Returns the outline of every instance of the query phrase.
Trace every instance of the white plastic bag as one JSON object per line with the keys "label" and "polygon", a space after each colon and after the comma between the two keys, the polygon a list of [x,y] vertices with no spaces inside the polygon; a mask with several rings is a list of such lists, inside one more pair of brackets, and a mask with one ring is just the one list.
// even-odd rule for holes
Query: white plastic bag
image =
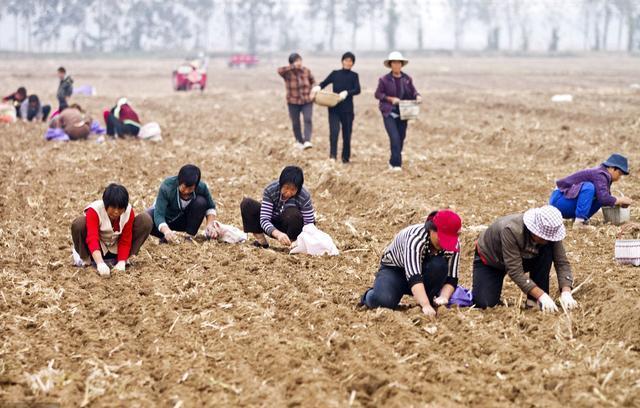
{"label": "white plastic bag", "polygon": [[315,256],[319,256],[327,254],[333,256],[337,256],[339,252],[331,237],[317,228],[314,224],[309,224],[304,226],[302,231],[296,241],[296,245],[290,250],[290,254],[295,254],[302,253]]}
{"label": "white plastic bag", "polygon": [[247,234],[242,231],[236,227],[232,225],[223,224],[217,221],[216,220],[214,224],[218,233],[217,240],[219,242],[223,242],[232,244],[241,243],[247,240]]}
{"label": "white plastic bag", "polygon": [[138,138],[145,140],[154,141],[154,142],[162,140],[161,132],[161,128],[157,122],[150,122],[142,126],[138,134]]}
{"label": "white plastic bag", "polygon": [[557,94],[559,95],[554,95],[551,99],[552,102],[561,103],[568,103],[573,102],[573,96],[570,94]]}

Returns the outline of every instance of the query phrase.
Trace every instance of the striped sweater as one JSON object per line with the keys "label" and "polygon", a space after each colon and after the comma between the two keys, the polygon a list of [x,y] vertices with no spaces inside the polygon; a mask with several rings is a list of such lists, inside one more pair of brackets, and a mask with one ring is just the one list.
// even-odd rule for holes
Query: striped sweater
{"label": "striped sweater", "polygon": [[423,282],[422,275],[422,267],[425,257],[436,256],[444,256],[448,262],[448,276],[446,282],[456,288],[458,280],[459,258],[459,253],[440,251],[435,255],[429,254],[429,249],[431,245],[429,233],[425,228],[425,224],[417,224],[405,228],[398,233],[390,245],[384,250],[381,261],[383,265],[398,267],[403,268],[408,282],[410,286]]}
{"label": "striped sweater", "polygon": [[261,205],[260,218],[260,223],[261,227],[266,234],[270,236],[276,228],[273,224],[273,220],[280,216],[285,209],[292,207],[299,209],[302,214],[305,225],[315,223],[315,213],[309,192],[303,186],[297,195],[285,201],[282,200],[279,182],[275,180],[265,188]]}

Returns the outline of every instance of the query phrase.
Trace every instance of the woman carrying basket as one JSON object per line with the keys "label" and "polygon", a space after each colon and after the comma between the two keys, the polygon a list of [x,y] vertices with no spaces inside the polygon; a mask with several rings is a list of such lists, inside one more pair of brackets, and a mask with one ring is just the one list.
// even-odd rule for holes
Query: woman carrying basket
{"label": "woman carrying basket", "polygon": [[379,100],[379,108],[383,116],[384,125],[390,140],[391,155],[389,164],[391,171],[402,171],[402,151],[407,129],[407,120],[401,120],[399,106],[401,100],[414,100],[419,103],[423,100],[414,86],[412,78],[401,70],[409,62],[400,52],[394,51],[389,54],[388,58],[384,62],[385,67],[390,68],[391,72],[383,76],[379,79],[378,86],[374,96]]}

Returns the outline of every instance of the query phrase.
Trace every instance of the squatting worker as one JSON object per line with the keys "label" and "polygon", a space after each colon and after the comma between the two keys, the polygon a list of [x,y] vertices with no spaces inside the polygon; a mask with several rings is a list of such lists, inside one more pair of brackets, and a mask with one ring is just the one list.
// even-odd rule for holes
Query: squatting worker
{"label": "squatting worker", "polygon": [[473,298],[475,305],[481,308],[493,307],[499,304],[505,275],[509,276],[513,281],[527,296],[527,307],[533,307],[537,303],[543,312],[557,312],[557,306],[549,294],[549,277],[552,264],[555,266],[559,287],[561,291],[560,302],[565,308],[570,309],[577,307],[577,303],[573,298],[571,292],[573,281],[572,272],[563,244],[566,233],[561,214],[555,207],[549,205],[528,210],[524,213],[510,215],[499,218],[485,231],[479,237],[473,264]]}
{"label": "squatting worker", "polygon": [[178,175],[166,178],[161,185],[154,205],[147,211],[154,221],[154,225],[151,235],[160,238],[160,243],[177,242],[178,238],[176,231],[185,232],[192,238],[196,236],[203,221],[206,217],[206,227],[204,233],[205,238],[212,239],[217,237],[217,232],[215,224],[217,214],[216,205],[206,184],[201,181],[201,171],[196,165],[188,164],[180,169]]}
{"label": "squatting worker", "polygon": [[292,242],[296,241],[305,225],[315,223],[315,213],[310,194],[304,186],[304,175],[302,169],[296,166],[287,166],[282,171],[278,180],[272,182],[265,188],[261,203],[251,198],[244,198],[241,204],[241,209],[244,231],[253,234],[256,240],[253,245],[263,248],[269,247],[265,234],[277,240],[283,245],[290,247]]}
{"label": "squatting worker", "polygon": [[389,138],[390,142],[391,155],[389,165],[392,171],[402,171],[402,152],[407,130],[407,120],[402,120],[400,116],[399,104],[401,100],[416,100],[419,104],[423,99],[414,86],[412,78],[401,70],[402,68],[410,62],[399,52],[395,51],[390,53],[388,57],[384,62],[384,66],[391,69],[391,72],[379,78],[378,85],[375,96],[379,101],[379,108],[382,114],[385,128]]}
{"label": "squatting worker", "polygon": [[384,250],[373,286],[365,292],[359,304],[371,308],[383,307],[395,309],[404,295],[412,295],[426,316],[436,316],[435,306],[447,305],[458,283],[459,253],[460,249],[459,236],[462,222],[460,217],[452,210],[439,210],[431,213],[425,222],[407,227],[400,231],[388,247]]}
{"label": "squatting worker", "polygon": [[342,56],[342,69],[332,71],[326,79],[317,86],[313,88],[312,93],[316,93],[330,84],[333,84],[333,93],[338,93],[340,97],[340,101],[336,106],[328,108],[328,112],[330,136],[330,159],[336,160],[337,156],[338,136],[342,127],[342,135],[343,145],[341,159],[344,164],[349,163],[351,154],[351,139],[354,117],[354,111],[353,96],[361,93],[358,73],[351,70],[355,62],[355,55],[349,51]]}
{"label": "squatting worker", "polygon": [[[313,96],[311,91],[314,84],[315,80],[310,70],[302,65],[302,58],[298,53],[293,53],[288,57],[289,65],[282,67],[278,69],[278,74],[284,79],[286,88],[286,98],[294,135],[296,140],[296,147],[300,149],[308,149],[313,146],[311,142],[312,134]],[[301,114],[304,122],[304,133],[303,135],[300,118]]]}
{"label": "squatting worker", "polygon": [[71,231],[73,243],[72,253],[74,265],[80,267],[88,266],[93,260],[100,276],[107,277],[112,273],[108,264],[115,264],[114,270],[124,272],[130,255],[136,255],[148,237],[152,228],[152,219],[147,213],[135,214],[133,209],[129,202],[129,193],[123,185],[111,184],[105,188],[101,200],[94,201],[85,208],[84,215],[77,218],[72,222]]}
{"label": "squatting worker", "polygon": [[632,199],[628,197],[616,197],[611,194],[611,185],[621,179],[623,175],[629,175],[629,170],[627,158],[619,154],[613,154],[599,166],[579,171],[555,182],[558,188],[550,196],[550,204],[559,209],[564,219],[574,219],[574,227],[580,227],[588,225],[589,219],[603,206],[621,206],[626,207],[632,204]]}

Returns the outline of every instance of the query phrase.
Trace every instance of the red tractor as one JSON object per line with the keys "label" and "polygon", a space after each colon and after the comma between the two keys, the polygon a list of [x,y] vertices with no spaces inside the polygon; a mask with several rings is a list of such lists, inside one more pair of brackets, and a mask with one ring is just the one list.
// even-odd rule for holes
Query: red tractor
{"label": "red tractor", "polygon": [[252,68],[257,66],[259,61],[258,56],[251,54],[235,54],[230,57],[228,64],[229,68]]}
{"label": "red tractor", "polygon": [[202,91],[205,89],[207,81],[207,61],[203,58],[197,58],[199,59],[188,60],[182,63],[177,69],[173,71],[172,79],[174,90],[179,91],[188,91],[198,87]]}

